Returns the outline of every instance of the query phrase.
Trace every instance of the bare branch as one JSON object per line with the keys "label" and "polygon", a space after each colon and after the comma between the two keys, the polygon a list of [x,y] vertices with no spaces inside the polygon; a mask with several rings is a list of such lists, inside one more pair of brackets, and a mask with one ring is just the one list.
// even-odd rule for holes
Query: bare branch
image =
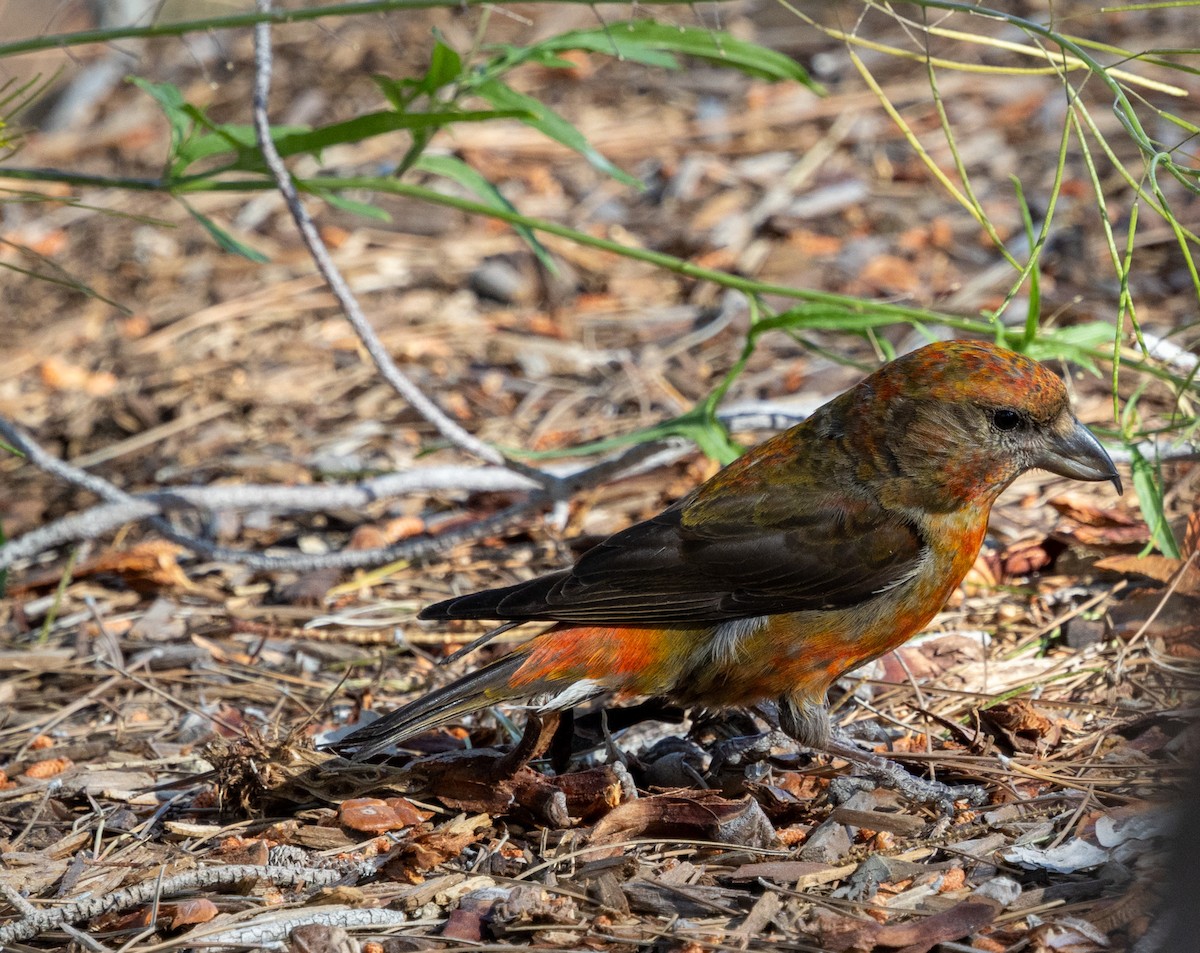
{"label": "bare branch", "polygon": [[[181,487],[135,495],[56,457],[0,415],[0,436],[24,455],[30,464],[68,483],[96,494],[107,502],[32,531],[0,547],[0,570],[66,543],[95,538],[126,522],[145,521],[164,536],[200,556],[266,570],[311,571],[322,568],[359,568],[402,559],[415,559],[445,550],[466,541],[497,533],[556,500],[526,477],[501,468],[434,467],[408,473],[390,474],[350,486],[299,487],[253,486]],[[361,506],[402,493],[439,490],[512,492],[533,491],[528,498],[479,521],[429,538],[409,539],[388,547],[315,555],[265,555],[219,546],[201,537],[179,531],[164,516],[182,509],[268,509],[304,512]],[[567,495],[587,486],[665,462],[661,442],[633,446],[616,457],[553,478]],[[672,457],[684,452],[678,447],[670,451]]]}
{"label": "bare branch", "polygon": [[[564,498],[563,489],[553,476],[506,458],[495,448],[480,440],[453,421],[399,369],[375,333],[348,285],[335,264],[311,217],[302,202],[294,182],[272,141],[268,113],[268,99],[271,79],[272,55],[270,37],[271,23],[265,20],[255,25],[255,76],[253,102],[253,120],[260,149],[312,258],[342,310],[384,379],[450,442],[481,460],[525,475],[545,488],[556,499]],[[271,0],[257,0],[257,11],[263,15],[271,14]]]}
{"label": "bare branch", "polygon": [[[299,909],[268,909],[251,919],[232,926],[225,922],[216,922],[188,933],[188,941],[210,948],[255,948],[264,949],[305,948],[304,944],[289,943],[289,938],[297,928],[316,925],[330,929],[351,930],[373,928],[372,933],[378,933],[387,928],[393,928],[410,923],[410,916],[403,911],[380,907],[354,907],[344,904],[312,904]],[[357,944],[347,944],[336,949],[358,948]],[[335,949],[331,944],[327,949]]]}
{"label": "bare branch", "polygon": [[192,870],[164,879],[151,878],[131,887],[84,897],[66,905],[44,910],[36,910],[0,927],[0,948],[29,939],[65,924],[93,918],[102,913],[125,909],[195,889],[217,885],[230,885],[245,880],[265,880],[277,886],[307,887],[311,890],[332,885],[347,876],[337,869],[307,868],[276,866],[228,865]]}
{"label": "bare branch", "polygon": [[386,475],[351,485],[281,486],[245,484],[203,487],[187,486],[131,495],[131,502],[110,502],[63,518],[29,532],[0,549],[0,570],[68,543],[99,538],[121,526],[185,509],[206,511],[253,510],[285,512],[325,512],[337,509],[358,509],[380,501],[415,492],[525,492],[538,489],[532,481],[503,468],[472,468],[449,466]]}
{"label": "bare branch", "polygon": [[[203,557],[214,560],[234,562],[261,570],[310,571],[321,568],[360,568],[394,560],[415,558],[447,549],[463,541],[494,533],[550,501],[544,492],[539,491],[528,498],[474,524],[430,539],[408,540],[390,547],[367,550],[352,550],[317,556],[299,554],[281,557],[243,551],[217,545],[199,537],[181,532],[162,516],[146,515],[145,520],[166,538]],[[23,454],[31,464],[71,484],[91,491],[110,503],[119,504],[133,511],[144,502],[99,477],[82,470],[51,455],[22,431],[0,416],[0,436]],[[31,548],[25,545],[25,536],[0,548],[0,568],[9,565],[19,556],[27,557]],[[75,519],[83,519],[87,514],[80,514]],[[34,533],[45,533],[48,527]]]}

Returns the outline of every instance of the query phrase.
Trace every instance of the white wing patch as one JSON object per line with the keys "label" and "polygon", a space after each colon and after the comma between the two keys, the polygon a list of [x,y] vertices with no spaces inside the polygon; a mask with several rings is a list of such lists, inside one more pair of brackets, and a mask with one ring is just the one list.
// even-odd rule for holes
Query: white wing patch
{"label": "white wing patch", "polygon": [[581,679],[571,684],[557,694],[549,697],[537,704],[537,711],[555,711],[570,708],[590,698],[603,693],[606,689],[599,681],[591,679]]}
{"label": "white wing patch", "polygon": [[719,665],[733,665],[740,661],[741,651],[740,642],[756,632],[767,622],[767,617],[760,616],[729,620],[718,624],[713,631],[711,647],[708,654],[712,662]]}
{"label": "white wing patch", "polygon": [[916,578],[926,569],[928,564],[933,558],[931,547],[925,546],[911,568],[899,577],[881,588],[875,591],[876,595],[883,594],[902,586]]}

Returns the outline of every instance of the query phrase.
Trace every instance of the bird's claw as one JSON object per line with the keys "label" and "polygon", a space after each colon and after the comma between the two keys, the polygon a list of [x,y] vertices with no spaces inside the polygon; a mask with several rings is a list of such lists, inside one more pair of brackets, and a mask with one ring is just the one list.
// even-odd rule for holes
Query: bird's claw
{"label": "bird's claw", "polygon": [[[956,801],[964,801],[972,805],[982,804],[987,798],[986,789],[977,785],[954,785],[915,776],[899,764],[861,748],[845,735],[837,733],[824,747],[825,752],[851,762],[859,778],[843,778],[847,782],[867,780],[896,791],[915,802],[932,806],[945,815],[953,815]],[[729,738],[714,744],[707,777],[717,779],[733,774],[743,775],[747,769],[770,758],[792,753],[803,747],[782,730],[772,730],[761,734]]]}
{"label": "bird's claw", "polygon": [[935,807],[942,815],[951,816],[956,812],[956,802],[964,801],[973,806],[981,805],[987,798],[986,789],[979,785],[955,785],[914,776],[897,764],[881,759],[886,767],[859,764],[856,768],[872,780],[896,791],[914,802]]}
{"label": "bird's claw", "polygon": [[856,772],[884,786],[897,791],[915,802],[933,806],[946,815],[953,815],[956,801],[964,801],[973,806],[983,804],[987,798],[986,789],[978,785],[954,785],[915,776],[899,764],[870,751],[861,749],[849,738],[839,733],[828,745],[827,752],[850,761],[855,767]]}
{"label": "bird's claw", "polygon": [[796,742],[781,730],[775,729],[763,733],[727,738],[713,745],[710,766],[707,774],[715,778],[730,770],[744,769],[781,753],[780,748],[785,752],[794,752],[798,747]]}

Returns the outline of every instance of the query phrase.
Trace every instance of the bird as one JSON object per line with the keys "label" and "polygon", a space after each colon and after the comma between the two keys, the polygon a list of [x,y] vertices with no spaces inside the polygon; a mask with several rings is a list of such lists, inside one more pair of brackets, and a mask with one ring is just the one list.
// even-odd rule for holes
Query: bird
{"label": "bird", "polygon": [[658,695],[684,707],[751,706],[774,700],[782,732],[809,748],[828,748],[831,734],[826,693],[836,678],[904,644],[931,621],[972,567],[984,541],[993,502],[1014,479],[1032,467],[1081,481],[1109,481],[1120,495],[1121,479],[1102,443],[1073,415],[1064,383],[1048,366],[995,343],[959,340],[934,342],[892,360],[797,424],[756,445],[658,515],[619,531],[588,550],[572,566],[516,584],[449,598],[418,613],[424,621],[493,620],[503,624],[491,634],[525,623],[545,623],[549,627],[510,652],[339,739],[335,748],[358,761],[380,754],[397,742],[496,703],[535,701],[539,711],[564,710],[600,694],[620,699]]}

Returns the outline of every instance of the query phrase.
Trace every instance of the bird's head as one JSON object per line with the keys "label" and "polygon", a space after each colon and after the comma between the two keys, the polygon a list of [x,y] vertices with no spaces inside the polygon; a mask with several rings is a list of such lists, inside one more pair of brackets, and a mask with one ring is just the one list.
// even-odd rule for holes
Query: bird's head
{"label": "bird's head", "polygon": [[1010,350],[992,344],[973,342],[938,342],[922,348],[887,364],[850,392],[886,420],[887,437],[872,448],[877,479],[882,478],[891,494],[923,496],[921,500],[894,501],[950,509],[970,502],[991,502],[1017,475],[1036,467],[1062,476],[1089,481],[1111,481],[1120,494],[1121,483],[1115,467],[1098,440],[1072,413],[1063,381],[1044,365]]}

